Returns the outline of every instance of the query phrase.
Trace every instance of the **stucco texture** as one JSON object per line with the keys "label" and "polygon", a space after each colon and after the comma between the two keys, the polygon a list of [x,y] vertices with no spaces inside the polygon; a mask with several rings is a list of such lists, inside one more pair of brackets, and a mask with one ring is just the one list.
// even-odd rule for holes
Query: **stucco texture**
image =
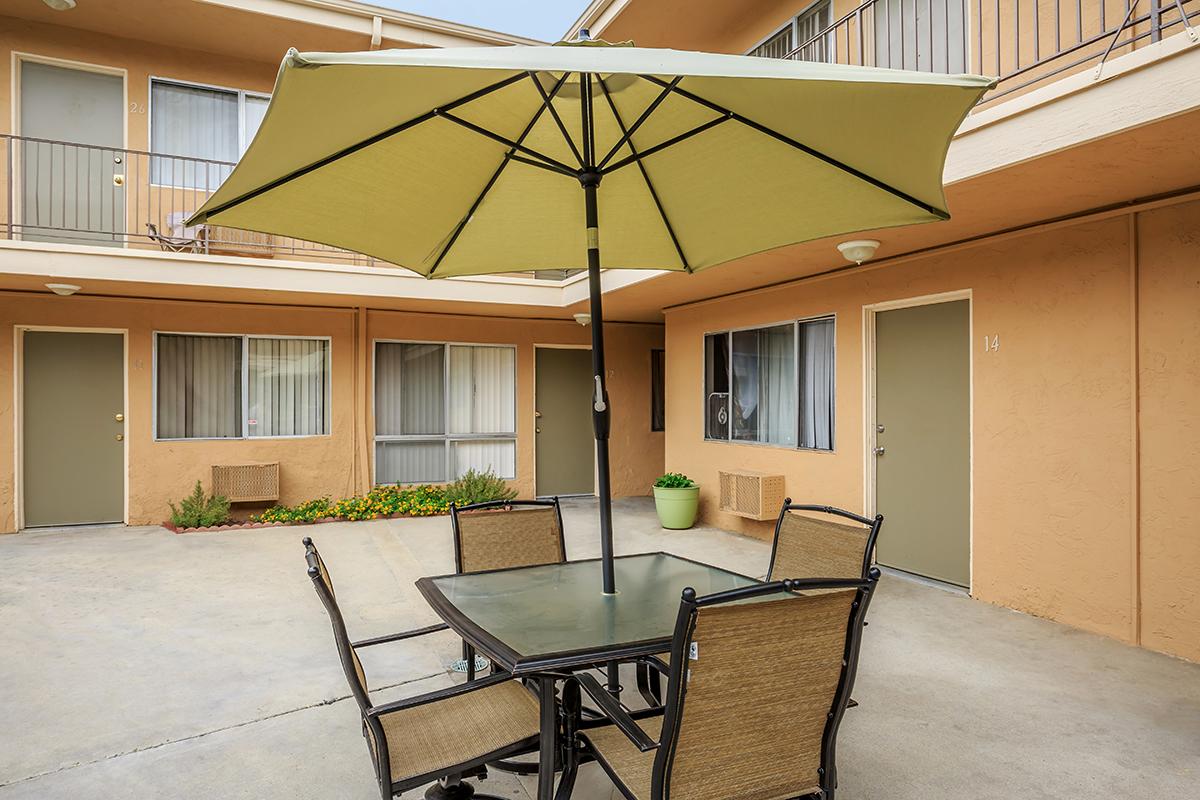
{"label": "stucco texture", "polygon": [[[542,321],[224,303],[187,302],[0,293],[0,324],[11,334],[0,339],[0,363],[13,365],[20,327],[53,327],[125,330],[128,356],[126,413],[128,524],[159,523],[168,516],[168,503],[184,496],[197,479],[208,488],[213,464],[247,461],[280,461],[282,503],[294,503],[326,495],[337,498],[364,491],[370,486],[373,431],[370,419],[370,343],[375,337],[517,345],[517,477],[511,484],[525,498],[534,494],[534,344],[586,344],[589,333],[572,321]],[[154,441],[152,416],[154,331],[331,337],[331,426],[329,435],[282,439]],[[613,421],[614,496],[644,495],[662,469],[663,433],[650,433],[650,349],[662,346],[662,326],[613,324],[607,332]],[[0,530],[11,531],[17,527],[16,423],[14,371],[9,368],[0,371],[0,433]]]}
{"label": "stucco texture", "polygon": [[[793,499],[870,511],[864,488],[863,306],[966,289],[972,292],[973,537],[971,594],[985,600],[1193,659],[1200,657],[1200,605],[1196,600],[1200,553],[1196,516],[1200,370],[1196,355],[1200,202],[996,238],[980,244],[669,310],[666,469],[686,472],[701,483],[704,521],[766,538],[772,527],[722,513],[716,507],[717,470],[737,467],[781,473]],[[703,333],[827,314],[836,314],[836,451],[829,453],[703,441]],[[1135,308],[1141,319],[1141,479],[1144,498],[1139,521],[1135,399],[1138,395]],[[999,336],[999,350],[983,352],[982,335]],[[1141,271],[1140,301],[1134,292]]]}

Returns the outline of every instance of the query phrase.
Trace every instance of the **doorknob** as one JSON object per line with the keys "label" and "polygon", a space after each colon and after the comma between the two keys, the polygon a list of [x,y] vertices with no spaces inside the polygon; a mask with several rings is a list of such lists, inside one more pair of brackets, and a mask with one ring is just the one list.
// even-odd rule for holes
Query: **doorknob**
{"label": "doorknob", "polygon": [[122,174],[114,174],[112,179],[114,186],[119,187],[123,186],[126,177]]}
{"label": "doorknob", "polygon": [[119,442],[124,440],[124,435],[119,433],[115,435],[115,440]]}
{"label": "doorknob", "polygon": [[877,457],[885,454],[885,448],[882,446],[878,446],[873,448],[873,452]]}
{"label": "doorknob", "polygon": [[540,418],[542,417],[542,413],[540,411],[536,411],[535,409],[535,418]]}
{"label": "doorknob", "polygon": [[541,429],[540,427],[536,427],[535,429],[535,433],[541,433]]}
{"label": "doorknob", "polygon": [[122,422],[124,421],[124,417],[123,413],[117,413],[114,418],[117,423]]}

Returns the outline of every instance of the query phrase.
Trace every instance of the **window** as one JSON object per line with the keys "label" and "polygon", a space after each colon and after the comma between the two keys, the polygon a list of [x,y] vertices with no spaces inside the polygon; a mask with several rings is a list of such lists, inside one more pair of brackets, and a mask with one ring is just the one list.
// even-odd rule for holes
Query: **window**
{"label": "window", "polygon": [[515,405],[515,351],[514,347],[379,341],[375,348],[375,402],[376,484],[438,483],[456,479],[469,470],[492,471],[504,479],[516,477]]}
{"label": "window", "polygon": [[656,432],[665,430],[665,351],[661,349],[651,349],[651,421],[650,430]]}
{"label": "window", "polygon": [[306,436],[325,435],[329,429],[330,366],[329,339],[160,333],[156,335],[156,415],[155,436],[159,440],[190,439]]}
{"label": "window", "polygon": [[821,62],[832,62],[833,44],[830,32],[820,35],[832,26],[832,3],[828,0],[820,0],[809,6],[779,30],[750,51],[747,55],[774,58],[785,58],[789,56],[798,60]]}
{"label": "window", "polygon": [[269,100],[268,96],[239,91],[190,85],[155,79],[151,85],[151,151],[159,155],[151,160],[151,182],[156,184],[214,191],[232,169],[232,164],[244,153],[262,121]]}
{"label": "window", "polygon": [[760,328],[708,334],[704,341],[705,435],[706,439],[761,443],[785,447],[831,450],[833,445],[834,349],[834,319],[823,318]]}

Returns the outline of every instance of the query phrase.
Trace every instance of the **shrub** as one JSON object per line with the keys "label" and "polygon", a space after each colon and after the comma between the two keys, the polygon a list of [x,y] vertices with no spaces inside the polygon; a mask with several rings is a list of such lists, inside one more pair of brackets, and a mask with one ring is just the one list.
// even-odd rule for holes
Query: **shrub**
{"label": "shrub", "polygon": [[396,515],[417,516],[427,516],[447,513],[448,503],[443,489],[432,486],[400,487],[396,486],[379,486],[362,496],[355,496],[332,502],[327,496],[293,506],[277,505],[251,518],[258,522],[312,522],[332,518],[355,521],[373,519]]}
{"label": "shrub", "polygon": [[206,495],[198,479],[190,496],[183,498],[177,508],[174,503],[169,503],[171,511],[170,522],[179,528],[209,527],[225,523],[229,520],[230,502],[226,497],[217,495]]}
{"label": "shrub", "polygon": [[695,482],[682,473],[666,473],[656,480],[654,486],[657,488],[690,488],[696,486]]}
{"label": "shrub", "polygon": [[517,495],[517,491],[508,487],[506,482],[490,470],[480,473],[471,468],[460,478],[446,487],[445,494],[447,501],[459,506],[498,500],[513,500]]}

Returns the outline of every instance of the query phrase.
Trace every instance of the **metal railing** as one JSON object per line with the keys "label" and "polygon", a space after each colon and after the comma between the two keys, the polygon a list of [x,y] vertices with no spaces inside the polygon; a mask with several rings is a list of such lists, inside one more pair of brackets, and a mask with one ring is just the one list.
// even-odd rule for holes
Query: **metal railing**
{"label": "metal railing", "polygon": [[210,196],[235,166],[230,162],[28,137],[0,134],[4,149],[3,165],[5,193],[0,208],[0,238],[185,252],[373,265],[386,263],[358,253],[303,240],[212,225],[185,226],[185,220]]}
{"label": "metal railing", "polygon": [[1200,39],[1190,20],[1200,17],[1200,0],[864,0],[860,5],[786,53],[785,58],[945,73],[969,72],[999,77],[999,85],[983,99],[985,103],[1052,77],[1102,64],[1107,58],[1181,32]]}

